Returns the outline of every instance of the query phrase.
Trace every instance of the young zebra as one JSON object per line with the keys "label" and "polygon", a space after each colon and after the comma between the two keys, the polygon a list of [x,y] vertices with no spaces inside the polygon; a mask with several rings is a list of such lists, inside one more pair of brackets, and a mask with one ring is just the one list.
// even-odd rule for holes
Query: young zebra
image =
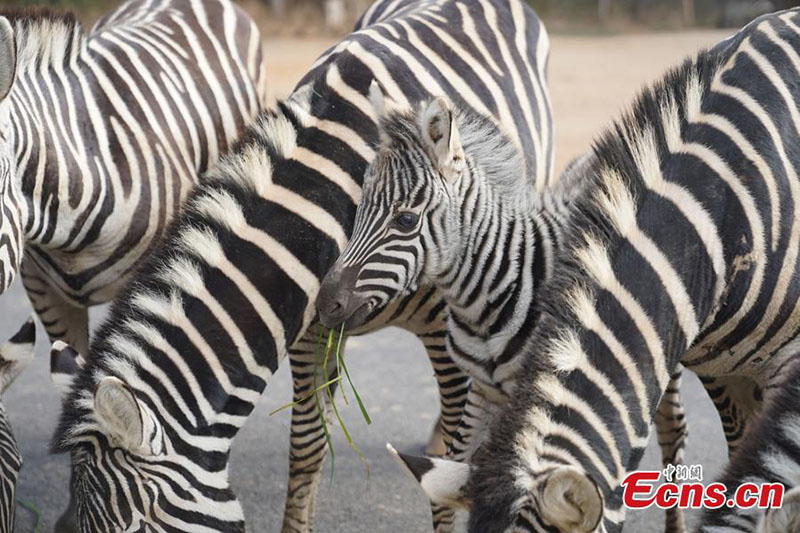
{"label": "young zebra", "polygon": [[760,485],[766,483],[780,483],[785,487],[782,507],[766,509],[756,507],[745,509],[740,507],[730,508],[726,506],[716,510],[706,510],[703,515],[699,531],[705,533],[747,532],[752,533],[792,533],[800,530],[800,365],[795,364],[785,377],[785,385],[772,392],[757,420],[748,430],[738,450],[719,481],[728,488],[727,497],[731,498],[737,488],[746,483]]}
{"label": "young zebra", "polygon": [[[12,532],[14,528],[16,498],[15,493],[17,480],[22,464],[22,456],[19,450],[10,424],[2,402],[0,402],[0,532]],[[17,377],[34,356],[35,340],[35,324],[32,317],[7,342],[0,347],[0,394],[4,393],[7,388]]]}
{"label": "young zebra", "polygon": [[[409,457],[406,462],[435,501],[471,505],[470,531],[619,531],[624,518],[620,481],[639,464],[657,405],[680,361],[703,377],[730,376],[751,381],[759,388],[770,387],[794,354],[800,316],[799,250],[800,246],[800,187],[794,155],[800,147],[800,9],[760,18],[723,44],[684,64],[639,98],[629,113],[599,141],[587,173],[589,180],[572,207],[564,248],[551,265],[555,276],[541,290],[535,307],[519,306],[520,296],[532,290],[531,273],[546,267],[538,240],[547,227],[541,204],[531,201],[500,171],[490,187],[474,179],[477,160],[484,169],[498,169],[510,156],[502,140],[487,140],[471,154],[464,147],[491,134],[470,114],[461,122],[444,101],[435,101],[416,116],[394,115],[384,129],[388,142],[403,148],[375,159],[375,178],[367,181],[354,235],[342,257],[359,268],[347,278],[353,289],[371,285],[360,274],[375,250],[394,260],[393,279],[399,285],[422,273],[442,287],[451,306],[450,345],[501,405],[471,465]],[[505,351],[509,330],[522,332]],[[494,319],[503,327],[488,330]],[[730,390],[729,399],[745,396]]]}
{"label": "young zebra", "polygon": [[[504,394],[494,385],[514,373],[520,351],[539,317],[533,309],[541,285],[552,276],[555,257],[563,242],[572,202],[589,180],[587,172],[596,163],[591,153],[575,160],[565,171],[557,184],[541,194],[519,177],[521,155],[507,137],[489,133],[491,127],[484,118],[470,111],[456,112],[445,98],[434,100],[416,112],[398,112],[387,116],[383,97],[375,85],[370,93],[377,115],[385,118],[380,124],[383,142],[367,173],[352,238],[323,281],[317,301],[321,322],[331,327],[352,323],[364,307],[379,309],[423,283],[435,285],[443,294],[449,309],[447,347],[452,359],[472,377],[473,383],[465,414],[449,455],[456,460],[465,461],[480,441],[472,441],[495,404],[505,401]],[[665,464],[681,464],[687,433],[679,391],[680,373],[677,369],[669,394],[657,414]],[[674,508],[667,515],[667,531],[685,531],[682,513]],[[434,498],[433,502],[444,506],[457,502]]]}
{"label": "young zebra", "polygon": [[[81,530],[159,529],[240,531],[244,526],[241,509],[227,482],[228,448],[290,345],[300,338],[304,351],[316,335],[303,336],[314,315],[313,303],[322,277],[335,260],[351,229],[363,174],[379,140],[374,115],[366,97],[370,80],[376,79],[394,100],[409,106],[432,94],[446,93],[491,118],[496,130],[506,132],[526,152],[524,171],[530,184],[548,184],[552,167],[551,119],[545,81],[547,35],[533,11],[521,0],[418,2],[387,0],[370,7],[358,30],[323,55],[290,99],[260,118],[227,157],[193,191],[186,208],[170,228],[163,247],[151,256],[130,286],[115,303],[65,401],[54,449],[71,453]],[[401,323],[428,338],[443,391],[456,390],[452,424],[466,384],[441,347],[445,309],[440,294],[426,287],[380,315],[364,317],[369,324]],[[292,472],[307,474],[305,485],[290,488],[284,530],[308,530],[313,514],[313,495],[324,451],[324,437],[316,419],[315,402],[306,402],[295,411],[304,433],[293,434],[292,445],[307,446],[301,455],[292,455]],[[297,365],[303,372],[294,382],[309,387],[308,358]]]}

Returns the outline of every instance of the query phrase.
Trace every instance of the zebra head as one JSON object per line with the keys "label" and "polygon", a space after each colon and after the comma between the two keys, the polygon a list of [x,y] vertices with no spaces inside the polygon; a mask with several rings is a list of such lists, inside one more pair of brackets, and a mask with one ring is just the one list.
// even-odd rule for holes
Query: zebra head
{"label": "zebra head", "polygon": [[486,533],[529,531],[556,533],[590,533],[598,531],[602,522],[604,507],[603,498],[597,484],[579,468],[567,465],[552,465],[535,474],[528,471],[514,479],[505,479],[494,472],[486,476],[488,469],[447,460],[412,456],[399,453],[387,444],[388,450],[415,478],[432,502],[458,508],[467,508],[470,512],[468,531]]}
{"label": "zebra head", "polygon": [[350,329],[365,323],[394,299],[415,289],[422,279],[431,280],[445,276],[458,257],[462,235],[462,199],[471,182],[461,141],[457,114],[449,102],[441,97],[422,104],[416,112],[394,112],[386,115],[381,91],[373,83],[370,96],[380,118],[381,146],[366,173],[351,239],[323,281],[317,301],[321,322],[330,327],[343,323]]}
{"label": "zebra head", "polygon": [[[63,402],[72,402],[87,409],[76,428],[58,435],[53,446],[55,452],[69,452],[71,456],[73,496],[68,512],[74,512],[77,518],[77,529],[83,533],[102,531],[140,533],[155,531],[191,531],[195,530],[240,533],[245,531],[243,512],[237,498],[228,484],[225,451],[218,451],[206,465],[199,455],[207,450],[176,449],[155,409],[140,398],[127,382],[112,375],[98,376],[85,367],[86,359],[67,344],[56,341],[51,352],[51,378],[61,392]],[[199,440],[219,441],[215,435],[202,435]]]}
{"label": "zebra head", "polygon": [[25,206],[16,176],[16,167],[12,150],[9,140],[10,131],[10,105],[8,97],[15,79],[17,63],[17,51],[13,28],[6,18],[0,16],[0,142],[0,194],[0,293],[4,292],[11,284],[20,266],[23,241],[23,210]]}

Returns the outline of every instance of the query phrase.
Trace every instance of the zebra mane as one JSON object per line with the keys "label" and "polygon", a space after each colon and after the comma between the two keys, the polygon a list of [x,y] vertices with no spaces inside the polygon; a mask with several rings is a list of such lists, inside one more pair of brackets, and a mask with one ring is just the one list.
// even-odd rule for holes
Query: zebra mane
{"label": "zebra mane", "polygon": [[[303,109],[308,103],[304,101],[299,102],[294,98],[276,104],[275,109],[263,112],[220,160],[216,166],[201,177],[201,183],[220,181],[242,188],[247,192],[262,196],[271,182],[271,177],[276,165],[290,156],[296,145],[299,128],[309,125],[310,115]],[[297,98],[304,99],[306,95],[302,95]]]}
{"label": "zebra mane", "polygon": [[688,123],[688,117],[699,111],[704,98],[708,96],[711,84],[728,54],[715,51],[703,52],[669,72],[661,81],[641,92],[631,108],[596,141],[593,155],[582,161],[586,166],[569,174],[587,181],[572,202],[564,247],[556,257],[553,278],[542,287],[536,303],[540,316],[535,332],[528,342],[509,408],[500,412],[491,425],[492,438],[476,452],[475,459],[481,466],[470,481],[469,492],[500,508],[514,500],[516,491],[511,467],[520,466],[520,450],[538,446],[528,434],[529,418],[533,406],[547,404],[542,401],[549,393],[542,388],[549,378],[567,368],[557,355],[570,352],[578,341],[571,333],[584,328],[578,316],[582,304],[593,302],[597,286],[582,259],[586,257],[587,244],[590,239],[612,253],[621,238],[619,230],[621,220],[608,214],[615,201],[631,202],[635,209],[641,206],[652,177],[647,170],[658,174],[669,151],[668,144]]}
{"label": "zebra mane", "polygon": [[42,8],[29,8],[14,10],[0,10],[0,15],[8,19],[14,29],[18,55],[18,71],[22,72],[35,70],[41,62],[54,63],[66,63],[72,52],[74,45],[86,36],[80,23],[73,13],[65,12],[57,12]]}
{"label": "zebra mane", "polygon": [[697,113],[708,94],[713,80],[723,62],[721,54],[705,51],[666,74],[662,80],[642,91],[630,109],[605,132],[594,144],[594,152],[576,163],[579,167],[569,174],[586,182],[575,198],[564,250],[558,257],[555,277],[544,286],[542,296],[539,300],[544,315],[541,329],[533,341],[553,338],[553,331],[548,331],[548,323],[578,325],[572,311],[570,288],[577,287],[592,288],[584,268],[577,256],[586,247],[587,237],[593,239],[607,249],[613,249],[621,238],[619,229],[620,221],[610,214],[621,194],[628,196],[637,210],[652,184],[654,174],[660,174],[664,159],[669,153],[670,140],[680,136],[690,117]]}
{"label": "zebra mane", "polygon": [[[525,176],[525,163],[517,146],[492,120],[466,107],[454,106],[455,115],[463,148],[467,156],[472,159],[483,172],[483,176],[495,191],[506,197],[518,200],[525,198],[533,198],[529,182]],[[421,146],[421,140],[417,118],[418,112],[395,111],[390,113],[381,120],[381,128],[384,135],[384,143],[399,140],[404,144]]]}

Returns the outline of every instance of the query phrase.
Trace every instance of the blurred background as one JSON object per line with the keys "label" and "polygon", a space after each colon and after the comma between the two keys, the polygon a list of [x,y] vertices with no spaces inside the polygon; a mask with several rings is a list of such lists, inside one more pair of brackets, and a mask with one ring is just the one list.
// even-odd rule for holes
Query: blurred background
{"label": "blurred background", "polygon": [[[783,0],[533,0],[532,4],[543,18],[552,36],[549,83],[555,118],[557,170],[590,147],[592,141],[632,100],[643,85],[658,79],[668,69],[700,49],[712,46],[758,15],[798,4]],[[372,467],[367,481],[364,466],[335,429],[335,477],[327,464],[317,508],[317,531],[376,532],[430,531],[428,506],[416,484],[390,458],[383,447],[388,440],[403,451],[421,452],[438,412],[432,371],[419,341],[398,329],[389,329],[350,341],[346,352],[353,377],[375,423],[367,428],[355,408],[344,409],[349,430]],[[26,461],[17,495],[32,511],[19,510],[17,532],[34,532],[38,520],[42,531],[49,531],[67,502],[67,457],[50,455],[48,445],[61,406],[49,382],[47,341],[40,326],[37,360],[3,398]],[[254,17],[264,36],[270,88],[274,97],[286,96],[316,58],[348,31],[370,0],[243,0],[239,3]],[[289,367],[285,364],[271,381],[266,394],[234,445],[230,477],[242,502],[251,532],[278,532],[286,488],[289,411],[269,416],[270,411],[291,401]],[[717,475],[726,458],[720,423],[697,378],[687,372],[683,389],[691,434],[686,463],[702,465],[708,481]],[[75,11],[86,27],[121,2],[109,0],[0,0],[0,8],[40,6],[52,9]],[[18,280],[0,299],[0,339],[8,338],[32,311]],[[655,533],[663,530],[662,513],[655,508],[629,513],[625,533]],[[657,444],[650,443],[642,468],[659,468]],[[93,326],[102,320],[103,310],[92,310]]]}
{"label": "blurred background", "polygon": [[[795,6],[799,2],[791,0],[530,0],[530,4],[535,8],[552,30],[601,32],[659,30],[701,27],[738,27],[760,14]],[[262,16],[267,26],[284,34],[303,35],[318,34],[322,31],[333,33],[346,31],[369,4],[370,0],[241,0],[252,14]],[[51,8],[76,9],[84,21],[89,22],[116,3],[111,0],[0,0],[0,8],[40,5]]]}

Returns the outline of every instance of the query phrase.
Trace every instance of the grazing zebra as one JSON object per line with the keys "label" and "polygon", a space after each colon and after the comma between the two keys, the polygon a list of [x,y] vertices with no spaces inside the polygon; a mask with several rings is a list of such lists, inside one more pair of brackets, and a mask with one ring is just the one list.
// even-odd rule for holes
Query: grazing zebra
{"label": "grazing zebra", "polygon": [[[17,480],[22,464],[22,456],[19,450],[3,404],[0,401],[0,532],[10,532],[14,530],[14,523],[16,498],[15,493]],[[4,392],[34,356],[35,340],[35,324],[32,317],[8,341],[0,347],[0,395]]]}
{"label": "grazing zebra", "polygon": [[[371,96],[381,121],[383,143],[367,172],[352,237],[322,283],[317,302],[321,322],[331,327],[348,322],[367,304],[380,308],[423,283],[431,283],[441,291],[449,308],[447,347],[452,359],[473,378],[473,388],[459,432],[455,436],[451,457],[464,462],[480,441],[472,441],[493,405],[504,400],[494,384],[514,374],[520,352],[540,316],[533,309],[541,285],[553,275],[556,254],[562,248],[572,203],[588,180],[587,171],[595,162],[592,154],[579,158],[568,167],[556,185],[541,194],[517,177],[522,161],[517,149],[506,136],[489,134],[491,128],[486,119],[466,109],[458,113],[446,99],[433,100],[416,111],[387,114],[380,91],[375,86]],[[657,415],[665,464],[681,463],[687,433],[679,391],[679,370]],[[668,516],[668,531],[685,530],[682,513],[673,509]],[[445,506],[457,502],[433,498],[434,502]]]}
{"label": "grazing zebra", "polygon": [[[484,127],[479,134],[473,117],[461,132],[446,104],[434,101],[418,118],[427,157],[419,149],[387,159],[385,173],[405,165],[412,180],[381,188],[387,197],[405,188],[418,195],[398,205],[392,234],[404,241],[402,252],[412,274],[424,266],[418,259],[424,249],[426,276],[437,275],[450,301],[482,293],[495,296],[505,287],[510,295],[496,305],[471,307],[455,326],[473,325],[493,314],[526,321],[535,313],[538,325],[504,353],[472,360],[482,382],[502,402],[470,464],[405,457],[408,465],[429,493],[439,501],[470,505],[470,531],[620,531],[624,517],[621,481],[640,463],[655,412],[672,374],[680,363],[702,376],[749,379],[767,392],[780,381],[786,365],[795,357],[800,315],[800,216],[800,182],[796,156],[800,147],[800,12],[795,9],[759,18],[722,45],[697,56],[642,93],[629,112],[597,143],[585,186],[573,203],[563,248],[553,264],[553,278],[543,286],[535,307],[511,314],[522,292],[531,290],[525,276],[510,280],[503,268],[536,269],[541,247],[531,245],[542,230],[538,206],[529,202],[508,178],[496,180],[493,199],[505,201],[504,207],[486,211],[474,179],[459,136],[466,141],[491,135]],[[353,258],[384,238],[384,231],[359,239],[359,230],[381,220],[376,216],[359,218],[349,253]],[[494,262],[474,262],[483,246],[499,247],[480,237],[510,228]],[[426,173],[438,178],[436,193],[417,189]],[[476,340],[457,330],[451,343],[461,350]],[[423,239],[428,225],[447,229],[435,233],[437,241]],[[461,233],[466,217],[473,219],[472,234]],[[493,355],[497,337],[483,351]],[[363,198],[375,196],[368,181]],[[737,391],[727,391],[728,401],[737,401]],[[459,192],[469,201],[455,207]],[[403,128],[396,135],[410,144]],[[517,263],[498,259],[518,256]],[[744,417],[747,409],[730,411]]]}
{"label": "grazing zebra", "polygon": [[782,508],[765,509],[757,507],[745,508],[739,507],[729,508],[725,506],[716,510],[706,510],[702,517],[699,532],[704,533],[748,532],[753,533],[792,533],[800,530],[800,365],[796,365],[784,378],[786,385],[779,387],[767,401],[756,422],[752,424],[733,458],[720,479],[727,489],[726,498],[732,498],[737,488],[746,483],[758,485],[779,483],[784,486]]}
{"label": "grazing zebra", "polygon": [[[0,279],[0,293],[7,289],[20,269],[29,298],[52,340],[63,339],[85,353],[88,348],[88,307],[109,300],[158,239],[196,181],[197,173],[207,170],[261,109],[265,98],[265,79],[260,34],[252,20],[229,0],[133,0],[99,20],[88,35],[74,17],[41,11],[12,12],[0,17]],[[73,529],[67,512],[56,529]]]}
{"label": "grazing zebra", "polygon": [[[54,441],[54,450],[71,453],[80,528],[84,531],[146,528],[157,529],[241,531],[245,520],[226,477],[230,444],[289,347],[299,340],[302,355],[316,335],[305,333],[315,314],[313,303],[322,277],[335,260],[351,229],[363,174],[379,138],[367,93],[370,80],[377,79],[391,100],[407,107],[434,94],[449,94],[454,100],[492,118],[493,127],[515,140],[526,155],[524,169],[529,183],[543,187],[550,181],[552,162],[552,129],[545,76],[548,36],[532,10],[522,0],[449,1],[392,1],[375,3],[364,16],[358,30],[323,55],[290,98],[259,118],[224,160],[203,178],[168,231],[163,246],[146,261],[134,280],[118,298],[73,381]],[[364,317],[365,321],[396,321],[428,338],[442,390],[462,403],[466,380],[448,359],[442,345],[445,307],[437,291],[423,287],[383,315]],[[292,474],[306,474],[305,485],[290,487],[284,530],[307,530],[313,515],[313,496],[325,445],[313,401],[302,403],[292,416],[303,430],[292,434],[292,445],[304,453],[292,456]],[[299,361],[294,389],[308,392],[309,359]]]}

